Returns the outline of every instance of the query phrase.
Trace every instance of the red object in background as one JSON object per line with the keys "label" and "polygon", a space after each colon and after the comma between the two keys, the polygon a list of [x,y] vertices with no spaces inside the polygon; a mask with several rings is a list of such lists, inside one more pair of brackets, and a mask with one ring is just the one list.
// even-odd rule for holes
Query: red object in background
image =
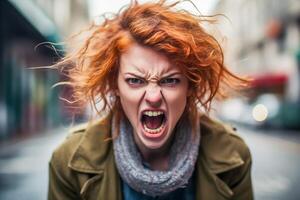
{"label": "red object in background", "polygon": [[274,39],[278,38],[283,30],[282,24],[283,23],[276,19],[272,19],[266,24],[266,28],[265,33],[268,38]]}
{"label": "red object in background", "polygon": [[286,85],[286,84],[288,80],[288,76],[285,74],[265,74],[263,75],[256,76],[251,78],[253,78],[251,83],[251,87],[254,88],[264,88],[277,86],[281,86]]}
{"label": "red object in background", "polygon": [[254,100],[259,96],[263,94],[270,93],[275,95],[279,97],[279,98],[283,98],[285,96],[287,83],[288,83],[288,76],[285,74],[276,74],[272,73],[274,74],[269,74],[255,75],[249,78],[251,79],[248,89],[246,93],[250,100]]}

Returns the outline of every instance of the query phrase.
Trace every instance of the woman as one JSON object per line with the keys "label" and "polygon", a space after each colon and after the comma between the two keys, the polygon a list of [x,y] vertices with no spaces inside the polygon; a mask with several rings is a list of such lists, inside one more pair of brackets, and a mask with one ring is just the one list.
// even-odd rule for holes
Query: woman
{"label": "woman", "polygon": [[135,2],[111,19],[106,19],[103,24],[90,27],[90,34],[85,36],[84,44],[64,58],[58,65],[71,66],[67,69],[74,92],[74,102],[91,102],[94,106],[99,99],[103,101],[103,107],[100,114],[104,115],[100,120],[74,129],[62,145],[54,151],[50,164],[49,199],[200,199],[204,200],[235,199],[252,199],[252,188],[250,172],[251,162],[249,150],[241,138],[235,134],[233,130],[219,122],[213,120],[198,110],[199,105],[208,111],[212,99],[223,94],[226,86],[235,87],[245,82],[228,71],[223,64],[223,53],[217,41],[202,28],[203,20],[184,11],[175,11],[174,7],[177,3],[171,5],[161,2],[140,4]]}

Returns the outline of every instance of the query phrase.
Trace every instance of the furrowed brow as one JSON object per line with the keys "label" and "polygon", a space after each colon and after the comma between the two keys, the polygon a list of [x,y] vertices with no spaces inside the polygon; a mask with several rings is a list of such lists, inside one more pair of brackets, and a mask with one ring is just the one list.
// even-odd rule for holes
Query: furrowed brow
{"label": "furrowed brow", "polygon": [[145,79],[145,78],[141,76],[134,73],[128,72],[123,74],[127,75],[125,74],[130,75],[141,79]]}
{"label": "furrowed brow", "polygon": [[161,78],[163,78],[163,79],[171,77],[175,75],[182,75],[182,73],[180,72],[174,72],[172,73],[167,75]]}

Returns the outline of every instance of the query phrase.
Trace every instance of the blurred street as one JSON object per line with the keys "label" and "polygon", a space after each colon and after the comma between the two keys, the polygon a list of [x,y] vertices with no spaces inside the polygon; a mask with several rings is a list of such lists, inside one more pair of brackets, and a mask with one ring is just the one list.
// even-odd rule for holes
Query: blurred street
{"label": "blurred street", "polygon": [[37,137],[12,144],[5,144],[0,147],[0,200],[16,200],[20,199],[25,200],[39,200],[46,199],[48,179],[48,162],[52,152],[59,143],[65,138],[67,131],[63,129],[58,129],[41,134]]}
{"label": "blurred street", "polygon": [[[291,131],[273,131],[251,130],[247,128],[238,127],[238,131],[242,136],[250,147],[253,158],[253,181],[255,196],[257,200],[294,200],[299,199],[300,193],[299,189],[300,179],[300,133]],[[66,137],[66,130],[61,129],[53,131],[50,131],[35,138],[9,145],[2,146],[0,150],[0,199],[7,200],[16,200],[22,198],[22,200],[39,200],[46,199],[47,192],[48,174],[47,170],[49,158],[53,149]]]}
{"label": "blurred street", "polygon": [[284,130],[280,131],[270,130],[252,130],[239,127],[238,131],[242,136],[250,148],[253,160],[252,171],[252,176],[255,196],[257,200],[294,200],[299,199],[300,195],[299,185],[300,183],[300,175],[299,171],[300,167],[300,131],[290,131]]}

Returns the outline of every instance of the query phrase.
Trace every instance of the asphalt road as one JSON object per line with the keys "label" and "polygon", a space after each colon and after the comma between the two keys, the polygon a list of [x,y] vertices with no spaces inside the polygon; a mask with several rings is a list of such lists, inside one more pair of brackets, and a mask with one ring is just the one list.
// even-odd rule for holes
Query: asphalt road
{"label": "asphalt road", "polygon": [[[255,130],[246,128],[238,127],[238,131],[249,146],[252,154],[253,160],[252,176],[256,200],[293,200],[300,199],[300,132]],[[13,144],[1,146],[0,149],[0,200],[39,200],[46,199],[48,179],[48,162],[52,151],[63,139],[68,131],[60,129],[54,131],[50,131],[37,137],[33,138]]]}
{"label": "asphalt road", "polygon": [[257,200],[299,200],[300,198],[300,131],[270,130],[253,130],[239,127],[238,131],[242,136],[248,145],[251,151],[253,160],[252,175],[255,196]]}
{"label": "asphalt road", "polygon": [[37,137],[29,139],[13,144],[5,145],[0,148],[0,200],[40,200],[47,199],[48,175],[48,162],[52,152],[59,143],[65,138],[67,131],[60,129],[58,130],[49,131]]}

